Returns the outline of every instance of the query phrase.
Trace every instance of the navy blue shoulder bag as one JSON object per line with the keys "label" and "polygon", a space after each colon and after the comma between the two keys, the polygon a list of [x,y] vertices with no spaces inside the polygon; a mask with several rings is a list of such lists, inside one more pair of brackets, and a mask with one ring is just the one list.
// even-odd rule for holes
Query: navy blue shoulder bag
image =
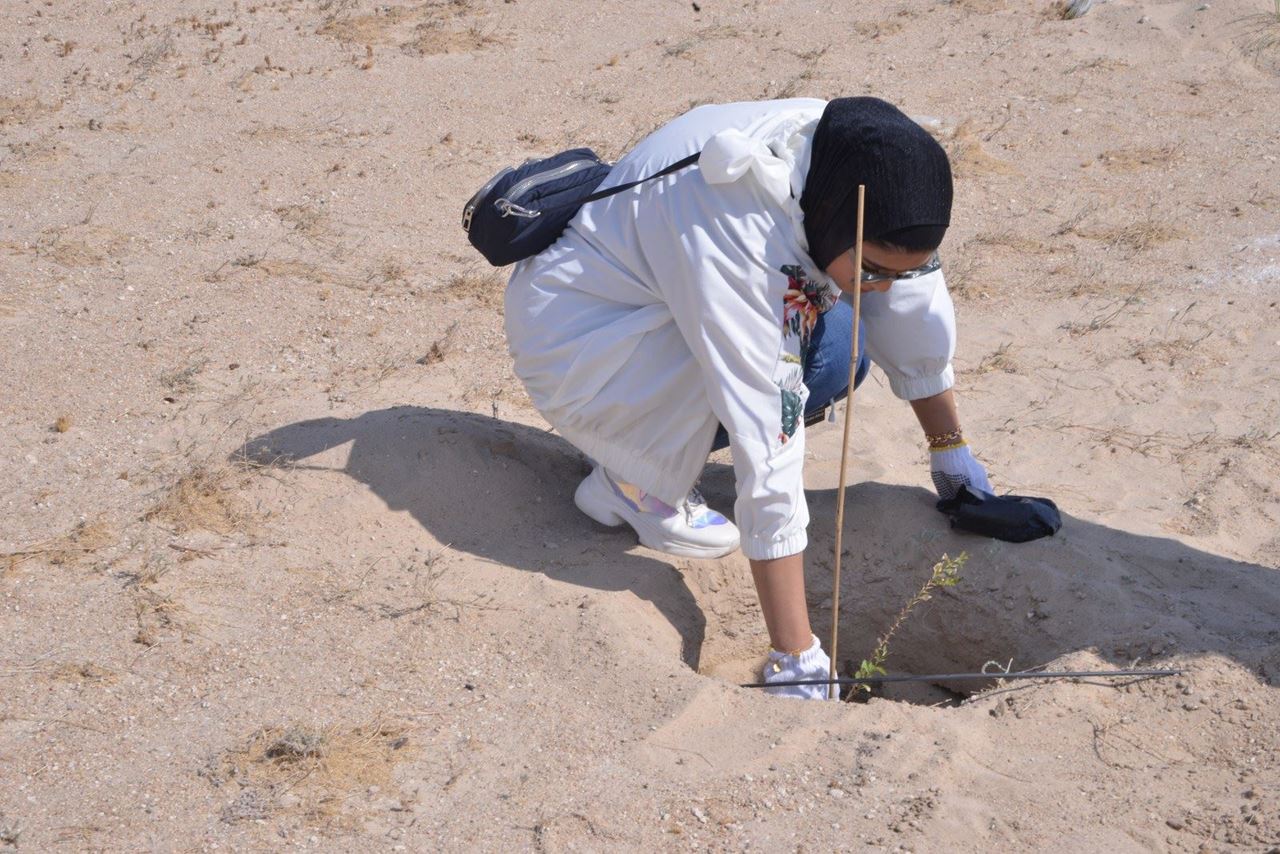
{"label": "navy blue shoulder bag", "polygon": [[471,243],[493,266],[504,266],[537,254],[555,242],[582,205],[632,188],[646,181],[666,175],[696,163],[700,153],[683,158],[651,176],[596,192],[612,168],[587,147],[562,152],[549,158],[529,160],[517,167],[506,167],[494,176],[474,194],[464,207],[462,225]]}

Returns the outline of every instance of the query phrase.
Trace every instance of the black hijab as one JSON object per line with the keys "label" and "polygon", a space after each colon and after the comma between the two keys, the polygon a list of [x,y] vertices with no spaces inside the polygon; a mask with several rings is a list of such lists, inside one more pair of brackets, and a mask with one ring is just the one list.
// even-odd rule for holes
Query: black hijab
{"label": "black hijab", "polygon": [[949,224],[953,193],[951,169],[944,149],[922,128],[894,106],[877,98],[862,97],[831,100],[824,110],[813,139],[810,163],[800,204],[811,258],[822,269],[855,244],[858,184],[866,185],[864,239],[914,251],[937,249]]}

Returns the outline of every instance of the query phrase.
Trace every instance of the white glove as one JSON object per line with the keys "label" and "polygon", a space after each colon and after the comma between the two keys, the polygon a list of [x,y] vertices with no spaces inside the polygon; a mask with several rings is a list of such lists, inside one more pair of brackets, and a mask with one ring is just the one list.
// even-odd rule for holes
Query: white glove
{"label": "white glove", "polygon": [[939,495],[943,500],[949,500],[955,497],[962,485],[988,493],[993,493],[985,468],[973,455],[967,443],[956,447],[930,452],[932,480]]}
{"label": "white glove", "polygon": [[[816,636],[812,636],[811,646],[799,653],[793,655],[771,649],[763,669],[763,681],[770,682],[825,679],[829,677],[830,661]],[[764,688],[765,692],[773,695],[801,699],[827,699],[830,685],[786,686]],[[831,697],[838,697],[839,691],[838,685]]]}

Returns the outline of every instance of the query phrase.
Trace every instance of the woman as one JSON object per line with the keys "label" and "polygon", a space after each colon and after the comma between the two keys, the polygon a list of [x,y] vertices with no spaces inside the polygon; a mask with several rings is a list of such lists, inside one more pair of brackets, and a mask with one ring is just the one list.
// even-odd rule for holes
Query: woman
{"label": "woman", "polygon": [[[804,423],[847,392],[851,311],[838,297],[862,287],[865,350],[887,375],[894,394],[911,402],[931,451],[933,481],[945,499],[963,483],[989,490],[986,474],[963,440],[951,387],[955,319],[935,253],[950,222],[951,171],[944,151],[925,131],[890,104],[870,97],[822,101],[803,99],[699,107],[654,132],[615,165],[602,188],[646,177],[699,150],[698,165],[584,206],[555,245],[516,266],[506,293],[506,327],[515,369],[542,415],[596,464],[574,495],[578,508],[601,524],[631,524],[644,545],[675,555],[716,558],[740,547],[750,563],[772,646],[764,674],[765,681],[823,678],[830,662],[809,625],[802,566],[808,516],[803,489]],[[694,486],[710,450],[730,446],[737,480],[736,526],[705,505]],[[857,185],[866,184],[864,269],[854,270]],[[824,698],[824,686],[767,689],[787,697]],[[860,352],[859,381],[868,367]]]}

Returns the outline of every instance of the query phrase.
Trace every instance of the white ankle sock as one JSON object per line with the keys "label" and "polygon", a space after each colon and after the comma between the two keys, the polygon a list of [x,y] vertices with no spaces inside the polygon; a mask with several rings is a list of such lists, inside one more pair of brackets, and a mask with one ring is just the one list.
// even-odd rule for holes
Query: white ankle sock
{"label": "white ankle sock", "polygon": [[[794,655],[770,649],[763,671],[763,681],[770,682],[821,679],[827,679],[829,674],[830,660],[815,634],[809,647]],[[808,685],[804,686],[782,686],[764,689],[768,694],[803,699],[827,699],[829,685]],[[839,693],[838,687],[835,694]]]}

